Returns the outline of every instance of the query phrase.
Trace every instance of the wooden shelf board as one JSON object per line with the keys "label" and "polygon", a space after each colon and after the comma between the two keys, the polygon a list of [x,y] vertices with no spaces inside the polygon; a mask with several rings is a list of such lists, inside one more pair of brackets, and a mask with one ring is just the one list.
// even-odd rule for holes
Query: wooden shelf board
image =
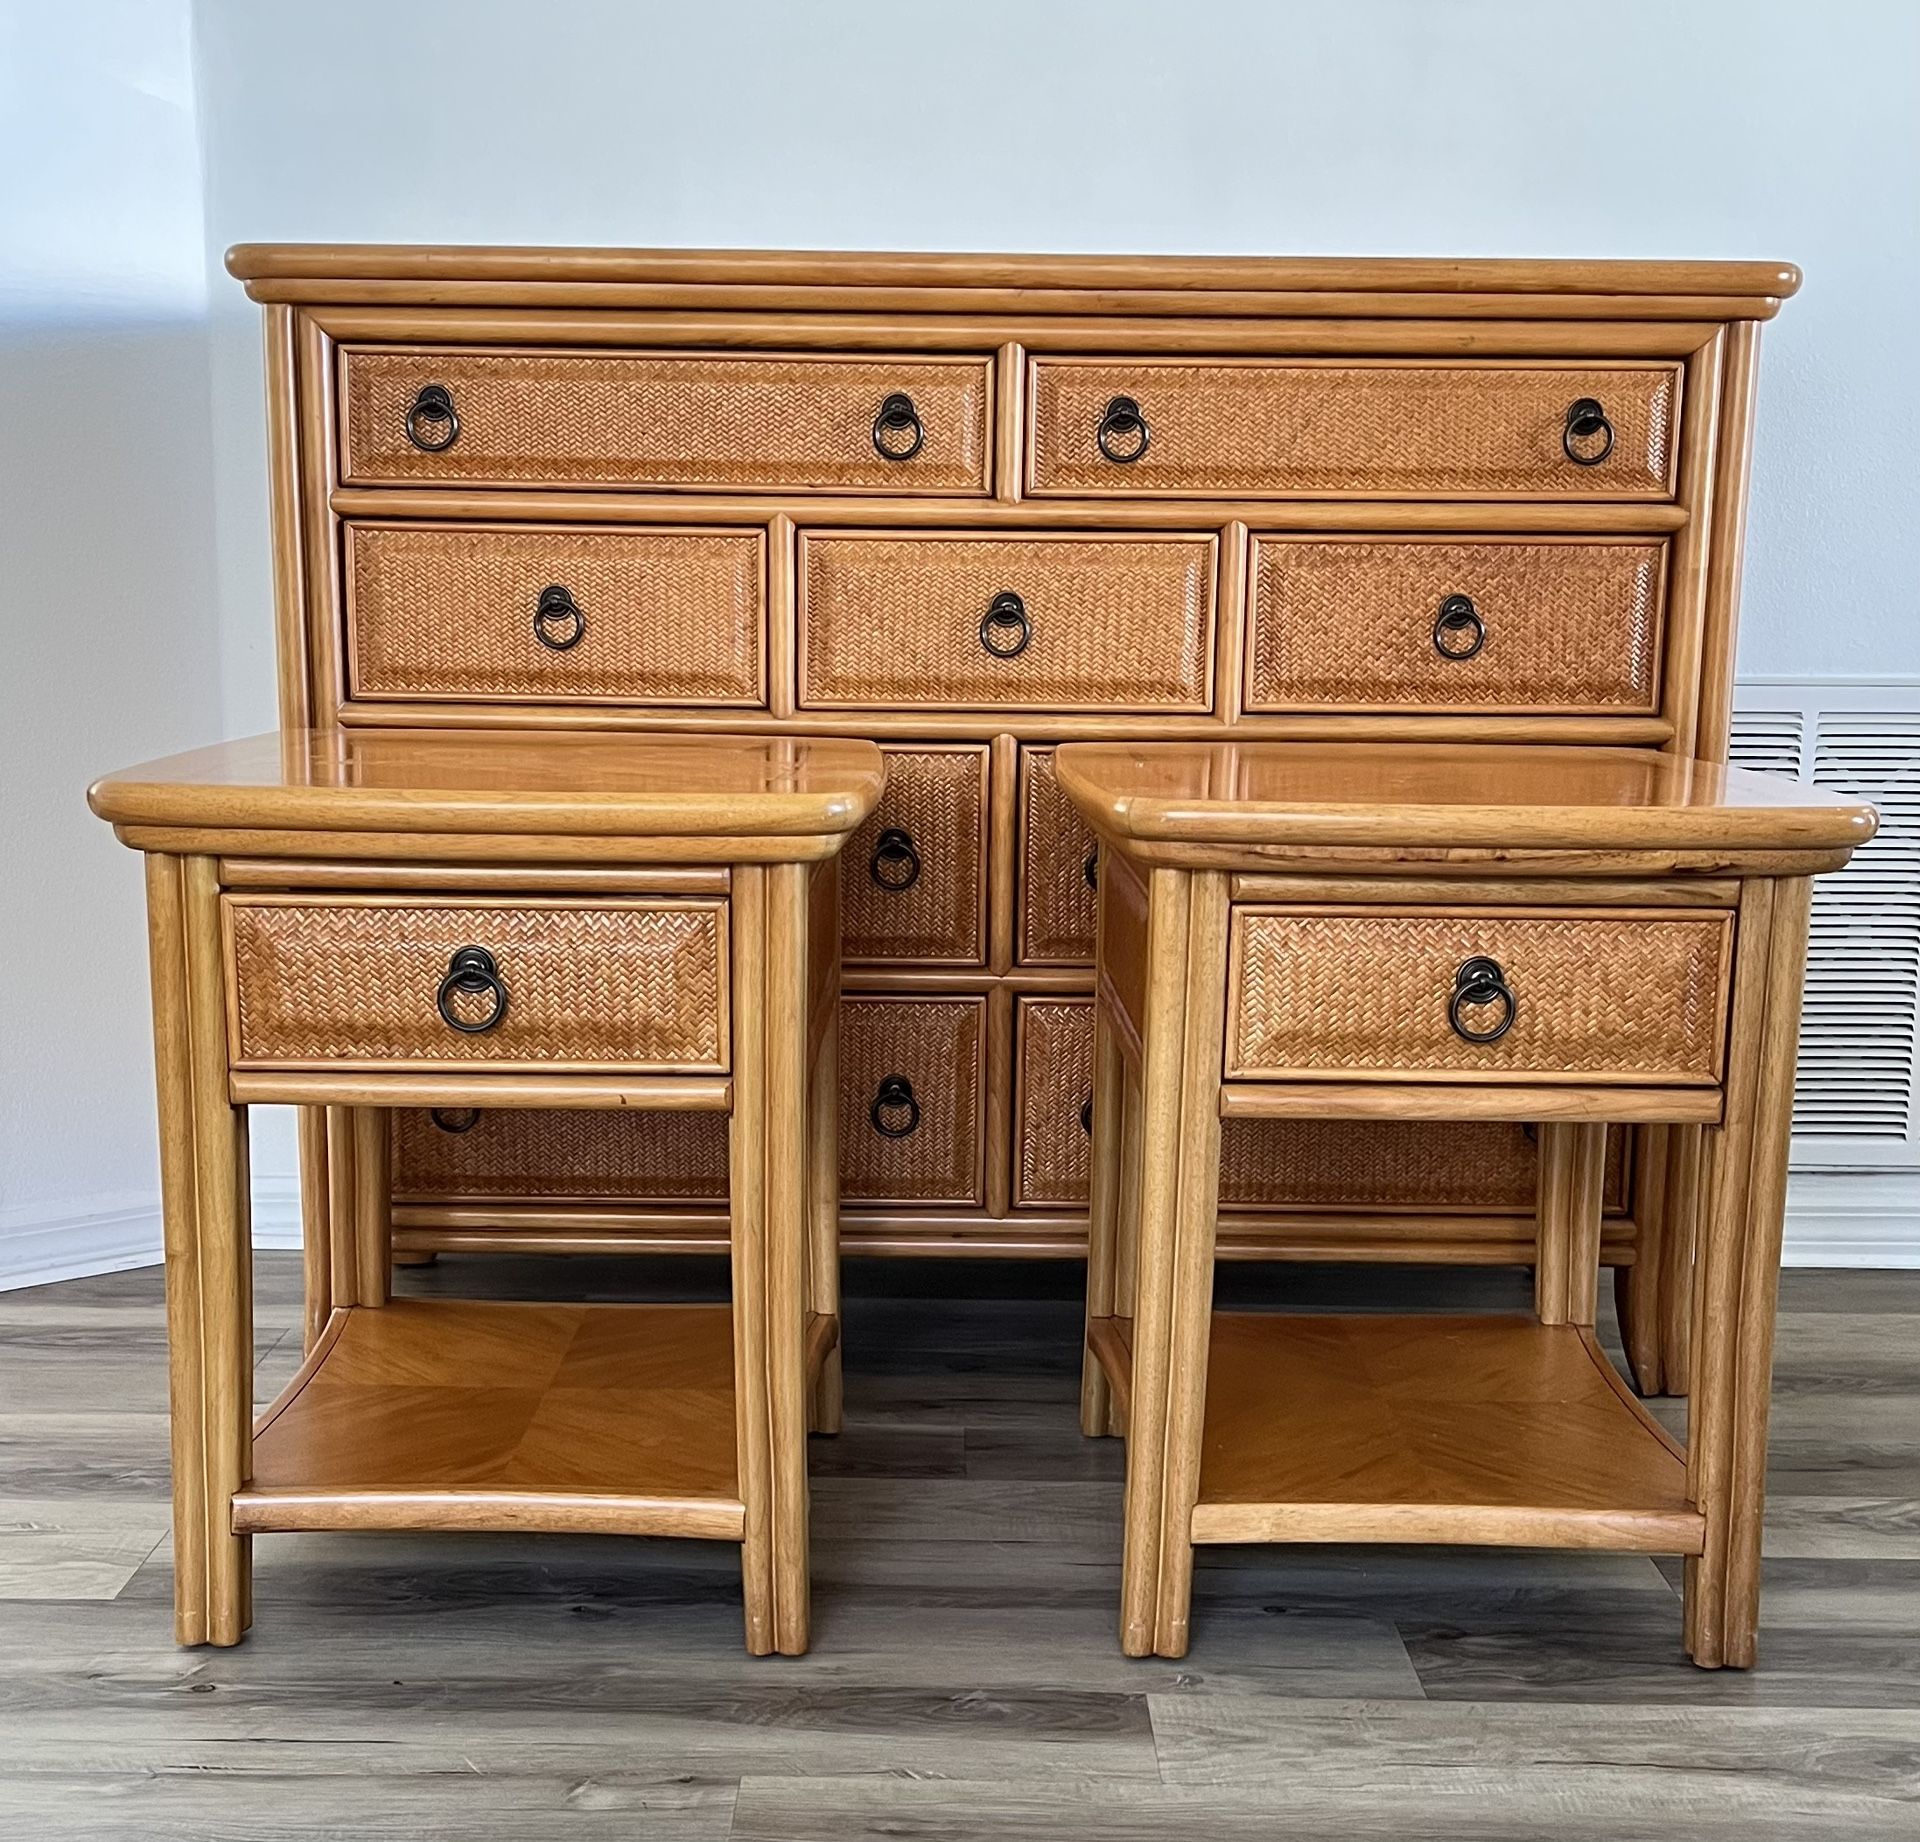
{"label": "wooden shelf board", "polygon": [[415,1300],[336,1312],[296,1378],[255,1428],[253,1479],[234,1499],[235,1530],[334,1529],[554,1530],[740,1539],[745,1521],[737,1480],[730,1308],[724,1305],[599,1305]]}
{"label": "wooden shelf board", "polygon": [[1195,1542],[1408,1542],[1698,1553],[1705,1522],[1687,1501],[1685,1455],[1631,1394],[1586,1329],[1500,1316],[1217,1314],[1213,1318],[1200,1489],[1191,1532]]}

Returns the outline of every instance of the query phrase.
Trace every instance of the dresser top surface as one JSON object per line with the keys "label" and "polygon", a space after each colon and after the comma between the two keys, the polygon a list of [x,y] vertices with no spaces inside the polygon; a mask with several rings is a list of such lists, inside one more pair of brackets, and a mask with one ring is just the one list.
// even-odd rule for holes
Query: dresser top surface
{"label": "dresser top surface", "polygon": [[270,733],[174,755],[104,777],[88,793],[95,814],[116,824],[165,826],[288,827],[311,830],[590,835],[829,837],[852,831],[874,807],[886,780],[883,757],[870,741],[768,737],[294,730]]}
{"label": "dresser top surface", "polygon": [[1571,746],[1261,743],[1080,744],[1061,745],[1054,758],[1060,784],[1086,817],[1111,838],[1141,843],[1507,849],[1847,851],[1871,839],[1878,819],[1872,806],[1779,777],[1647,751]]}

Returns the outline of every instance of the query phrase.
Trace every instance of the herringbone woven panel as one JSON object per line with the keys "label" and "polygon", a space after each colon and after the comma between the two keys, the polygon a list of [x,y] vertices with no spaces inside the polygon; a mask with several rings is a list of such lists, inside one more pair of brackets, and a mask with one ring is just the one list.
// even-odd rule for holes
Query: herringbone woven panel
{"label": "herringbone woven panel", "polygon": [[[518,1063],[716,1070],[726,1065],[723,905],[696,901],[471,905],[312,901],[229,902],[236,986],[234,1059],[246,1064]],[[506,1016],[497,1027],[473,1036],[451,1029],[436,1010],[436,994],[455,950],[472,944],[491,952],[510,995]],[[488,994],[454,1000],[463,1020],[480,1021],[492,1006]]]}
{"label": "herringbone woven panel", "polygon": [[[353,481],[635,486],[985,492],[988,478],[989,361],[880,360],[771,356],[386,351],[360,348],[344,354],[346,477]],[[440,453],[422,452],[409,441],[404,422],[419,390],[430,383],[447,387],[460,422],[458,438]],[[887,396],[908,392],[925,429],[923,446],[910,461],[885,460],[873,445],[873,421]]]}
{"label": "herringbone woven panel", "polygon": [[[1215,543],[1210,537],[1069,539],[842,536],[813,533],[804,537],[801,703],[817,706],[905,706],[941,708],[1204,710],[1210,701]],[[1025,650],[1010,658],[991,656],[981,644],[979,626],[996,594],[1009,590],[1022,597],[1032,632]]]}
{"label": "herringbone woven panel", "polygon": [[1087,878],[1086,867],[1095,839],[1056,782],[1052,749],[1032,749],[1023,752],[1020,815],[1019,958],[1030,964],[1086,964],[1093,959],[1097,891]]}
{"label": "herringbone woven panel", "polygon": [[728,1191],[728,1118],[718,1113],[617,1110],[484,1108],[471,1128],[459,1134],[440,1129],[426,1110],[402,1109],[394,1113],[394,1190],[403,1200],[522,1197],[546,1200],[647,1202],[724,1201]]}
{"label": "herringbone woven panel", "polygon": [[[757,705],[763,701],[764,540],[759,533],[514,528],[350,526],[347,539],[351,684],[356,697],[582,699],[673,704]],[[576,644],[557,650],[536,637],[534,613],[549,585],[567,589],[584,623]],[[565,619],[552,623],[557,638],[572,632]]]}
{"label": "herringbone woven panel", "polygon": [[[1674,364],[1612,366],[1479,361],[1460,363],[1191,363],[1133,360],[1039,360],[1033,368],[1033,490],[1049,493],[1224,495],[1495,496],[1642,499],[1671,496],[1680,375]],[[1095,437],[1109,401],[1123,395],[1135,398],[1151,432],[1148,451],[1133,463],[1116,464],[1101,457]],[[1577,466],[1562,449],[1568,406],[1585,396],[1599,400],[1615,429],[1613,449],[1600,465]]]}
{"label": "herringbone woven panel", "polygon": [[[1528,918],[1502,914],[1438,915],[1276,912],[1251,909],[1236,911],[1229,982],[1239,1001],[1229,1009],[1228,1077],[1276,1076],[1290,1072],[1431,1071],[1708,1082],[1717,1078],[1723,1037],[1723,976],[1729,929],[1724,916],[1627,916]],[[1516,1002],[1513,1026],[1495,1042],[1466,1042],[1449,1027],[1448,1010],[1459,966],[1476,955],[1496,959]],[[1501,1014],[1494,1006],[1468,1011],[1470,1027],[1490,1030]]]}
{"label": "herringbone woven panel", "polygon": [[[1251,709],[1416,707],[1464,710],[1651,711],[1657,708],[1665,547],[1660,540],[1592,543],[1346,541],[1342,542],[1260,540],[1255,551],[1251,648],[1246,701]],[[1485,627],[1484,644],[1471,659],[1443,658],[1433,640],[1441,603],[1456,593],[1468,596]]]}
{"label": "herringbone woven panel", "polygon": [[[843,1199],[883,1202],[977,1204],[983,1198],[980,1153],[984,1000],[976,997],[942,998],[849,997],[841,1010],[840,1162]],[[875,1130],[869,1111],[883,1077],[896,1074],[909,1080],[922,1113],[917,1128],[906,1137],[888,1138]]]}
{"label": "herringbone woven panel", "polygon": [[1086,999],[1022,998],[1019,1002],[1017,1027],[1018,1079],[1017,1104],[1018,1131],[1015,1202],[1024,1205],[1061,1204],[1084,1208],[1088,1199],[1091,1142],[1081,1123],[1082,1109],[1092,1092],[1093,1005]]}
{"label": "herringbone woven panel", "polygon": [[[851,961],[902,960],[978,965],[984,958],[987,753],[982,747],[946,748],[886,748],[887,785],[877,808],[852,836],[840,858],[842,955]],[[904,830],[919,858],[919,876],[906,888],[885,887],[873,877],[874,851],[883,831]]]}

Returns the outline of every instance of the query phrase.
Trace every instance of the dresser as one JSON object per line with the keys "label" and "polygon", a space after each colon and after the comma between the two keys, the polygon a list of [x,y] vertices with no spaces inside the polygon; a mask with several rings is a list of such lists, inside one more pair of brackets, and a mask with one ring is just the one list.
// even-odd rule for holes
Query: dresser
{"label": "dresser", "polygon": [[[457,730],[481,750],[506,731],[715,730],[872,738],[887,755],[888,791],[842,856],[841,1232],[847,1252],[1076,1256],[1086,1246],[1097,849],[1056,781],[1053,748],[1064,741],[1273,739],[1598,745],[1711,759],[1725,755],[1758,329],[1799,280],[1785,264],[1035,257],[240,245],[228,265],[265,310],[281,721],[286,728]],[[397,1116],[390,1205],[399,1258],[456,1250],[714,1249],[725,1245],[725,1136],[710,1116],[507,1110]],[[1523,1264],[1534,1260],[1538,1137],[1527,1123],[1245,1118],[1222,1130],[1219,1251],[1226,1257]],[[1701,1132],[1685,1123],[1615,1128],[1605,1142],[1603,1245],[1639,1385],[1683,1390]],[[302,1115],[303,1186],[312,1248],[351,1203],[352,1111]]]}

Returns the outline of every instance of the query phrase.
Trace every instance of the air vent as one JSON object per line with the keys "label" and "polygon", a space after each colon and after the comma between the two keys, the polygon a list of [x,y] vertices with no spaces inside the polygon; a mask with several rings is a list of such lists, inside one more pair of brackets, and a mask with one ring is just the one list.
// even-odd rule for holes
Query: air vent
{"label": "air vent", "polygon": [[[1872,802],[1881,810],[1881,831],[1842,872],[1816,880],[1794,1115],[1796,1168],[1825,1168],[1920,1164],[1915,1102],[1920,1065],[1920,713],[1907,689],[1907,708],[1893,707],[1880,687],[1809,686],[1797,711],[1775,686],[1752,688],[1755,708],[1735,714],[1731,754],[1738,765],[1784,774]],[[1855,701],[1888,707],[1853,708]]]}

